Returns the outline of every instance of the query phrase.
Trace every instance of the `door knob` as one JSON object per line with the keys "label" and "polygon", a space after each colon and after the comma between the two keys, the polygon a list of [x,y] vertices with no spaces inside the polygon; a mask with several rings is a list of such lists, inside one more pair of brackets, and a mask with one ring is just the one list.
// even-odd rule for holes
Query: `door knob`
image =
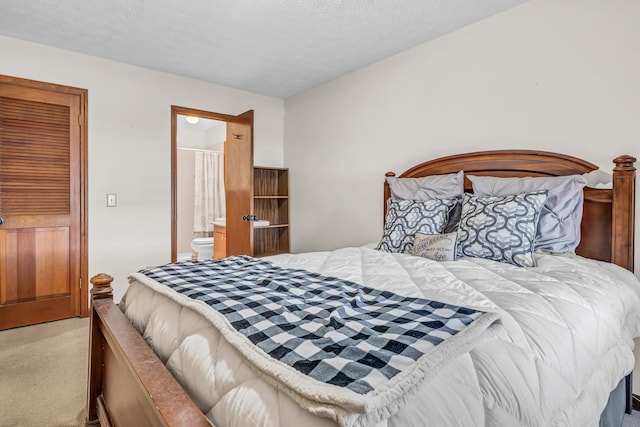
{"label": "door knob", "polygon": [[0,217],[0,224],[1,226],[4,222],[4,219]]}

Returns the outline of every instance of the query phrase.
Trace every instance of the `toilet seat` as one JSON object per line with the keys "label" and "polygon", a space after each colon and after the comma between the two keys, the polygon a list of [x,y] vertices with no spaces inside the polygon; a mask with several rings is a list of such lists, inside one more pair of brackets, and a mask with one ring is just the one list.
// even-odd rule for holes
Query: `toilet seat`
{"label": "toilet seat", "polygon": [[201,238],[196,238],[192,240],[192,243],[196,245],[208,245],[213,244],[214,238],[212,237],[199,237]]}

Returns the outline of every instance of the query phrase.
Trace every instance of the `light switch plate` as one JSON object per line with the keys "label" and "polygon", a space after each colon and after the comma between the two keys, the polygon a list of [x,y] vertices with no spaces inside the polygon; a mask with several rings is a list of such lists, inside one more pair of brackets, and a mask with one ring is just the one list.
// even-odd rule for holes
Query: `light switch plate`
{"label": "light switch plate", "polygon": [[107,207],[116,207],[117,205],[117,203],[116,194],[107,194]]}

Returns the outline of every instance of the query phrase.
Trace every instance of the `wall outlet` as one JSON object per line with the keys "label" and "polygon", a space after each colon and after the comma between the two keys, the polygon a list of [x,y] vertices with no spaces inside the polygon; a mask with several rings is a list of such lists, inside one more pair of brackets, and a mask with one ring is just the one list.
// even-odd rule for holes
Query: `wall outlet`
{"label": "wall outlet", "polygon": [[116,207],[117,205],[117,203],[116,194],[107,194],[107,207]]}

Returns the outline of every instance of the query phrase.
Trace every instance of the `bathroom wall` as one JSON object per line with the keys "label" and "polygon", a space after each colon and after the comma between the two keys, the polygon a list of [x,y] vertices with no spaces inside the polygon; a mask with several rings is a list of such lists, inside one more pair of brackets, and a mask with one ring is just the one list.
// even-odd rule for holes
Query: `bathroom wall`
{"label": "bathroom wall", "polygon": [[226,123],[221,124],[210,129],[206,130],[205,134],[206,142],[206,149],[214,151],[224,151],[224,143],[226,139]]}

